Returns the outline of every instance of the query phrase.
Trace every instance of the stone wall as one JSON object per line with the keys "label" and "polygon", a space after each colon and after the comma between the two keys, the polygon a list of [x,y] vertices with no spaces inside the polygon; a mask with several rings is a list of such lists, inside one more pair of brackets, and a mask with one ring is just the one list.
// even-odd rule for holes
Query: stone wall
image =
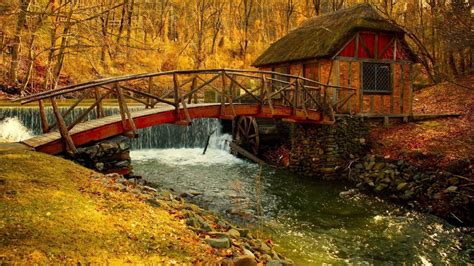
{"label": "stone wall", "polygon": [[81,147],[77,149],[77,153],[75,159],[78,163],[88,168],[104,173],[117,173],[125,175],[132,175],[132,168],[130,154],[130,139],[123,136],[118,136],[113,138],[101,141],[89,146]]}
{"label": "stone wall", "polygon": [[364,154],[368,151],[368,139],[369,125],[358,118],[347,116],[338,118],[335,124],[331,125],[293,125],[291,136],[290,170],[309,177],[320,177],[326,179],[333,179],[337,178],[336,171],[341,168],[349,161]]}

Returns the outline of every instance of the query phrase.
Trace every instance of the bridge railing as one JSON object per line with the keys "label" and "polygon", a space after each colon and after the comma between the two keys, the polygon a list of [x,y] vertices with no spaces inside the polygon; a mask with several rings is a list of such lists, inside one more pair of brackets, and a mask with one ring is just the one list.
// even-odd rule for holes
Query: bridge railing
{"label": "bridge railing", "polygon": [[[74,127],[88,119],[91,112],[95,112],[95,118],[105,117],[104,106],[105,101],[112,102],[119,106],[121,119],[123,128],[132,136],[136,136],[136,128],[129,107],[130,103],[136,103],[148,108],[154,108],[160,104],[173,106],[178,116],[177,124],[189,124],[191,120],[188,110],[188,104],[205,103],[219,103],[221,107],[221,118],[232,118],[236,116],[234,104],[251,103],[261,106],[270,108],[272,115],[275,108],[283,106],[291,109],[294,116],[298,113],[303,113],[301,119],[309,119],[309,110],[320,112],[322,117],[334,122],[334,113],[343,110],[346,103],[355,93],[353,88],[329,85],[299,76],[268,71],[252,70],[220,69],[207,69],[205,70],[186,70],[141,74],[106,78],[64,87],[31,95],[18,99],[23,104],[37,101],[39,106],[43,132],[46,133],[57,128],[66,144],[66,150],[73,155],[76,149],[69,133]],[[65,119],[80,105],[87,98],[94,98],[93,102],[74,119],[67,125]],[[45,111],[45,100],[50,100],[56,121],[49,126]],[[67,109],[61,112],[58,106],[57,98],[72,98],[77,99]],[[183,109],[184,116],[179,118],[179,109]]]}

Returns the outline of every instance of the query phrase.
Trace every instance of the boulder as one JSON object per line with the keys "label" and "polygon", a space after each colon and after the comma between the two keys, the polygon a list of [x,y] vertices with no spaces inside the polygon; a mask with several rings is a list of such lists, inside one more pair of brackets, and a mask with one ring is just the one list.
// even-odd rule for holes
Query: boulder
{"label": "boulder", "polygon": [[255,257],[249,256],[243,255],[245,256],[240,256],[236,258],[233,260],[233,264],[236,266],[256,266],[257,264],[256,260],[255,262]]}
{"label": "boulder", "polygon": [[236,238],[240,237],[240,232],[238,230],[231,228],[233,229],[231,229],[227,232],[229,236]]}
{"label": "boulder", "polygon": [[216,248],[229,248],[231,245],[230,241],[227,237],[223,237],[221,238],[209,238],[205,239],[205,242],[209,244],[211,247]]}

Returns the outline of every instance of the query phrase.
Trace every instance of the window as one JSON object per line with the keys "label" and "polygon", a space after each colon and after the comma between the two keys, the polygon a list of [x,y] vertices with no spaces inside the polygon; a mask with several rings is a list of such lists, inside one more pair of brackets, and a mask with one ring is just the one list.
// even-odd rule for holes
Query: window
{"label": "window", "polygon": [[392,92],[391,67],[389,63],[373,63],[363,62],[362,77],[363,86],[362,87],[364,93],[388,94]]}

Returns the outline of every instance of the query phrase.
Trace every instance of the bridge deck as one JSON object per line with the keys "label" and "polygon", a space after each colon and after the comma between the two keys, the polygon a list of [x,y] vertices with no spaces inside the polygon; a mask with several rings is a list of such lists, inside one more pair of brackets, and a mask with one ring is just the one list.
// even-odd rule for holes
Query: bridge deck
{"label": "bridge deck", "polygon": [[[295,115],[290,107],[273,107],[273,113],[268,106],[261,106],[254,104],[241,104],[225,105],[224,111],[221,110],[221,104],[217,103],[206,103],[202,104],[189,104],[187,109],[191,118],[224,118],[229,118],[235,116],[249,115],[256,117],[278,117],[296,120],[300,120],[307,123],[321,123],[321,113],[308,110],[308,116],[301,110],[297,110]],[[79,124],[70,130],[71,137],[77,147],[89,143],[122,134],[132,128],[123,128],[120,114],[88,121]],[[145,109],[131,112],[134,121],[137,129],[149,127],[155,125],[178,122],[185,117],[184,111],[181,107],[179,117],[178,117],[173,106],[163,104],[159,105],[152,109]],[[22,142],[38,151],[52,154],[57,154],[63,152],[65,148],[59,132],[56,131],[40,135]]]}

